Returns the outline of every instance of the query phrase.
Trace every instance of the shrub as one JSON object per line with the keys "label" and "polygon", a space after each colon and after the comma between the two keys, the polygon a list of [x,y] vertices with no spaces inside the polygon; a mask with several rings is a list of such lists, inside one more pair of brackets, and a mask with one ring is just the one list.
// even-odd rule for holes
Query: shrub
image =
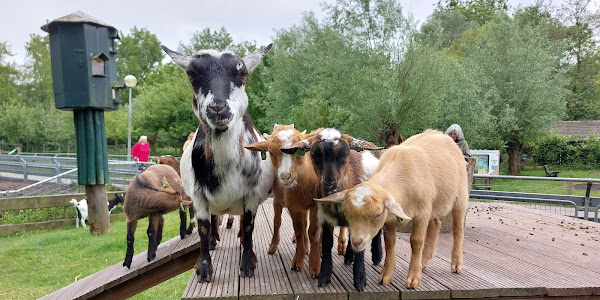
{"label": "shrub", "polygon": [[547,164],[566,167],[589,169],[600,167],[600,138],[563,137],[556,135],[552,135],[538,140],[532,150],[533,159],[540,165]]}

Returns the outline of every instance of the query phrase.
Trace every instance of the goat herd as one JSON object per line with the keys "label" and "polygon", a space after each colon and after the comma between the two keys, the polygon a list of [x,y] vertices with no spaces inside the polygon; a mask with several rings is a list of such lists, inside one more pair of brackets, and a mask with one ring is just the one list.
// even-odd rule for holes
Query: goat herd
{"label": "goat herd", "polygon": [[[192,145],[183,152],[180,165],[171,157],[160,157],[162,164],[152,165],[133,179],[127,190],[124,208],[127,218],[127,250],[124,266],[131,267],[134,235],[138,219],[149,216],[148,261],[153,260],[162,237],[163,214],[179,209],[181,219],[180,238],[192,232],[195,220],[192,216],[187,230],[184,206],[192,204],[196,214],[200,239],[200,256],[195,266],[198,280],[209,282],[213,276],[212,260],[209,250],[214,248],[219,240],[218,221],[221,214],[241,215],[239,236],[243,248],[240,270],[241,277],[252,277],[258,261],[253,250],[254,219],[259,205],[273,192],[274,198],[274,232],[268,253],[275,253],[280,239],[279,230],[283,206],[289,210],[295,234],[296,251],[292,261],[292,270],[303,270],[305,255],[309,255],[308,273],[322,286],[329,284],[332,272],[333,227],[341,225],[336,252],[344,255],[346,264],[353,264],[354,286],[360,292],[366,285],[363,249],[371,244],[373,264],[379,264],[382,258],[381,235],[383,231],[386,254],[383,269],[378,281],[382,284],[390,284],[395,268],[394,246],[396,228],[412,224],[410,242],[412,250],[406,287],[417,288],[421,281],[421,273],[434,253],[442,217],[451,213],[453,234],[451,272],[460,273],[462,266],[462,243],[468,199],[467,171],[462,153],[452,139],[438,131],[428,130],[384,151],[372,143],[352,137],[332,128],[319,129],[309,133],[297,131],[293,125],[275,125],[271,134],[259,135],[246,111],[248,101],[245,86],[248,73],[255,68],[270,49],[271,45],[242,59],[228,52],[202,50],[190,57],[163,47],[164,51],[187,73],[194,92],[192,107],[200,122]],[[346,246],[346,227],[349,232],[350,247]]]}

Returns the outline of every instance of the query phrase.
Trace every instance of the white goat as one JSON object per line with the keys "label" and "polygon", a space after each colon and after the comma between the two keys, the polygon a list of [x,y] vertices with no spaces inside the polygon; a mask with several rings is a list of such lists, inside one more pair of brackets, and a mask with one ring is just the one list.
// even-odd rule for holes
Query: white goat
{"label": "white goat", "polygon": [[437,131],[429,130],[408,139],[400,145],[388,149],[381,158],[375,173],[371,179],[351,189],[317,200],[326,203],[342,203],[343,211],[349,224],[352,249],[362,252],[374,235],[383,227],[386,255],[383,269],[379,279],[380,283],[387,284],[391,282],[395,267],[395,255],[394,250],[396,228],[405,221],[412,220],[412,232],[410,238],[412,251],[407,278],[405,285],[409,288],[417,288],[421,281],[422,271],[434,253],[441,223],[440,218],[452,212],[453,243],[451,261],[451,272],[461,273],[463,262],[462,243],[464,232],[464,219],[468,205],[469,192],[464,158],[460,149],[450,137]]}
{"label": "white goat", "polygon": [[239,274],[243,277],[253,277],[257,261],[253,248],[252,235],[254,227],[254,219],[259,204],[267,198],[273,183],[273,173],[271,159],[261,160],[259,153],[244,149],[243,145],[255,143],[264,139],[255,128],[246,109],[248,105],[248,97],[245,91],[246,77],[260,62],[271,47],[271,44],[264,49],[253,53],[243,58],[239,58],[231,53],[212,50],[201,50],[191,57],[172,51],[163,45],[163,50],[187,73],[194,92],[193,109],[200,122],[194,137],[193,144],[184,151],[181,161],[181,176],[185,190],[192,200],[197,213],[200,242],[200,256],[196,265],[196,272],[199,282],[211,280],[213,271],[209,248],[209,239],[215,239],[217,219],[215,215],[232,214],[242,215],[243,250]]}
{"label": "white goat", "polygon": [[81,223],[82,227],[86,227],[85,223],[87,219],[88,215],[88,207],[87,200],[85,199],[80,200],[79,202],[75,199],[71,199],[70,201],[74,206],[76,210],[77,215],[76,216],[76,228],[79,228],[79,224]]}

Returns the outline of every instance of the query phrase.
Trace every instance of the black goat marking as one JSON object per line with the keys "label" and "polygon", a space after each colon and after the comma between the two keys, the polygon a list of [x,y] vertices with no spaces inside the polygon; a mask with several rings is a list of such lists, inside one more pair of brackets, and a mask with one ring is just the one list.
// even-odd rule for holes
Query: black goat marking
{"label": "black goat marking", "polygon": [[[241,87],[245,82],[248,71],[242,60],[230,53],[223,53],[219,58],[206,53],[193,56],[195,57],[190,63],[186,71],[189,77],[191,84],[197,94],[200,90],[205,98],[210,91],[215,99],[224,100],[228,100],[231,90],[230,83],[237,87]],[[238,70],[239,64],[243,64],[242,68]]]}
{"label": "black goat marking", "polygon": [[220,185],[220,180],[218,176],[216,176],[214,172],[215,168],[213,158],[208,147],[206,128],[204,124],[201,124],[198,128],[195,138],[195,140],[192,151],[192,164],[196,180],[199,185],[207,187],[208,191],[212,193],[218,189]]}

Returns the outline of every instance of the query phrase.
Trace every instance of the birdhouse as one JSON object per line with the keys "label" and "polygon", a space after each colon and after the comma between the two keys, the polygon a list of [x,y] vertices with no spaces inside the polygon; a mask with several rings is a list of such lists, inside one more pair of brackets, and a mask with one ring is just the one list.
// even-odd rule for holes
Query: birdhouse
{"label": "birdhouse", "polygon": [[65,110],[86,109],[114,110],[119,108],[119,89],[123,83],[117,81],[116,48],[115,40],[119,39],[118,31],[113,27],[102,22],[78,10],[78,12],[62,17],[43,25],[41,29],[49,33],[51,59],[55,104],[56,108]]}

